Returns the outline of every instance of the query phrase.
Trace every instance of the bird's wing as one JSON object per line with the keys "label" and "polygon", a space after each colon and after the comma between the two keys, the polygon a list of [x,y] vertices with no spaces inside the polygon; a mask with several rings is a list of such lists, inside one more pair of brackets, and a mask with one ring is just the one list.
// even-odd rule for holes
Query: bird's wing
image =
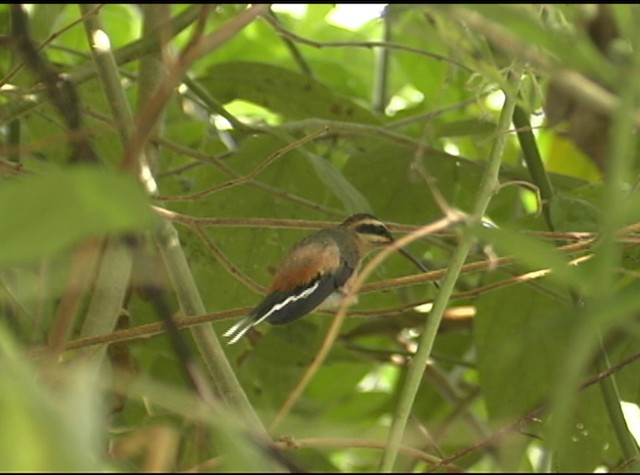
{"label": "bird's wing", "polygon": [[225,332],[224,336],[230,337],[229,344],[235,343],[252,327],[264,321],[274,324],[282,324],[290,322],[299,318],[314,310],[330,295],[336,290],[333,282],[333,276],[326,274],[317,277],[311,284],[286,292],[273,292],[267,295],[259,305],[249,314]]}
{"label": "bird's wing", "polygon": [[345,279],[339,248],[333,239],[317,239],[310,243],[303,241],[291,252],[283,262],[275,276],[270,286],[266,297],[253,311],[259,321],[267,321],[273,324],[287,323],[303,316],[316,308],[339,287]]}
{"label": "bird's wing", "polygon": [[224,335],[231,337],[230,344],[235,342],[247,332],[249,328],[264,321],[274,324],[284,324],[295,320],[314,310],[329,296],[343,285],[355,270],[342,261],[338,245],[332,239],[322,239],[311,243],[303,241],[284,260],[273,280],[264,299],[243,319],[227,331]]}
{"label": "bird's wing", "polygon": [[258,305],[252,313],[256,315],[256,324],[262,321],[267,321],[273,324],[282,324],[290,322],[299,318],[314,310],[317,307],[336,290],[336,288],[333,275],[328,274],[323,274],[318,276],[306,285],[298,287],[289,291],[277,291],[270,294]]}

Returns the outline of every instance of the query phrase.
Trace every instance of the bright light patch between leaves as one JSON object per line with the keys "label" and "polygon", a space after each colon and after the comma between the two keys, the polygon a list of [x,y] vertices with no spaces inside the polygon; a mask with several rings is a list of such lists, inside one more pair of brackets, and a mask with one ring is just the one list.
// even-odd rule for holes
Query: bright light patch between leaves
{"label": "bright light patch between leaves", "polygon": [[548,451],[542,448],[537,441],[530,444],[527,450],[527,454],[530,462],[535,471],[544,471],[548,470],[547,464],[549,460]]}
{"label": "bright light patch between leaves", "polygon": [[387,4],[337,4],[336,6],[327,17],[327,22],[350,29],[357,29],[373,19],[380,18]]}
{"label": "bright light patch between leaves", "polygon": [[521,201],[526,212],[530,214],[534,214],[540,212],[540,203],[537,195],[532,191],[526,188],[520,187],[519,192]]}
{"label": "bright light patch between leaves", "polygon": [[621,403],[622,410],[629,430],[635,439],[638,444],[640,444],[640,408],[636,404],[623,401]]}
{"label": "bright light patch between leaves", "polygon": [[407,84],[395,95],[391,99],[388,104],[385,111],[387,115],[392,116],[398,112],[403,110],[411,106],[421,103],[424,99],[424,94],[412,86]]}
{"label": "bright light patch between leaves", "polygon": [[360,392],[377,392],[392,393],[399,375],[399,372],[397,367],[389,365],[382,365],[374,369],[362,378],[362,380],[358,383],[357,388]]}
{"label": "bright light patch between leaves", "polygon": [[[345,28],[354,30],[359,28],[368,22],[381,16],[386,4],[336,4],[329,14],[326,19],[331,24]],[[300,18],[306,14],[307,10],[307,4],[274,4],[271,9],[276,12],[285,12],[295,17]]]}
{"label": "bright light patch between leaves", "polygon": [[544,113],[534,113],[530,115],[530,121],[532,129],[533,134],[537,137],[539,134],[540,129],[543,125],[545,120],[545,116]]}
{"label": "bright light patch between leaves", "polygon": [[284,12],[289,14],[297,18],[302,18],[306,14],[308,5],[306,4],[273,4],[271,8],[273,12]]}
{"label": "bright light patch between leaves", "polygon": [[451,155],[456,156],[460,156],[460,151],[459,147],[455,144],[451,142],[446,142],[443,147],[445,151],[446,152]]}
{"label": "bright light patch between leaves", "polygon": [[433,302],[430,302],[414,307],[414,310],[419,313],[428,313],[432,310],[433,306]]}
{"label": "bright light patch between leaves", "polygon": [[[242,121],[253,124],[264,125],[277,126],[282,123],[281,117],[270,110],[258,104],[240,99],[236,99],[225,106],[228,112]],[[228,129],[232,128],[230,124],[224,118],[220,117],[224,122],[220,122],[220,126],[225,122],[229,125]],[[218,125],[218,119],[216,116],[216,125]]]}
{"label": "bright light patch between leaves", "polygon": [[93,45],[96,50],[103,53],[108,52],[111,48],[110,41],[108,36],[103,30],[99,29],[93,33]]}
{"label": "bright light patch between leaves", "polygon": [[485,100],[485,103],[489,109],[496,111],[502,110],[505,100],[505,96],[502,90],[496,90],[488,95]]}

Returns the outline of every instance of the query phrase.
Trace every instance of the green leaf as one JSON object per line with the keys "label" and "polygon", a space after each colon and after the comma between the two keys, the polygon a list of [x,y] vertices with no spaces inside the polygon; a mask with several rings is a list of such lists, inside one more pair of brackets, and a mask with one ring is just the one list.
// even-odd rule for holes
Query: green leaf
{"label": "green leaf", "polygon": [[312,78],[287,69],[265,63],[245,62],[238,61],[220,64],[209,69],[206,77],[201,77],[200,81],[219,102],[226,103],[236,99],[241,99],[258,104],[289,119],[303,119],[311,117],[344,121],[375,124],[381,122],[374,114]]}
{"label": "green leaf", "polygon": [[53,29],[58,26],[57,23],[64,10],[70,5],[66,4],[35,4],[31,13],[29,32],[37,43],[42,42],[47,39],[47,37],[53,33]]}
{"label": "green leaf", "polygon": [[560,231],[575,232],[594,232],[597,228],[599,217],[598,209],[593,205],[587,201],[563,194],[556,193],[550,201],[549,206],[552,220],[556,230]]}
{"label": "green leaf", "polygon": [[[557,371],[564,363],[571,348],[567,346],[580,319],[578,314],[565,303],[530,287],[519,286],[492,292],[479,298],[474,326],[474,331],[478,354],[478,371],[488,413],[496,427],[503,427],[512,420],[519,418],[546,401],[550,392],[559,384]],[[556,453],[555,469],[562,471],[592,471],[601,460],[611,435],[599,388],[593,387],[576,394],[572,413],[561,415],[567,418],[573,430],[566,439],[560,441]],[[552,415],[545,415],[544,421],[548,420]]]}
{"label": "green leaf", "polygon": [[435,134],[438,137],[458,137],[474,135],[487,136],[495,131],[495,123],[487,120],[471,118],[458,121],[441,123],[436,127]]}
{"label": "green leaf", "polygon": [[87,237],[145,229],[153,222],[148,200],[135,180],[129,176],[101,169],[75,168],[66,171],[20,178],[3,184],[0,188],[0,265],[8,265],[35,260],[58,252]]}
{"label": "green leaf", "polygon": [[[492,419],[499,421],[525,414],[541,401],[550,386],[556,366],[559,362],[571,321],[567,317],[567,307],[558,301],[524,286],[518,286],[492,292],[484,295],[479,299],[474,327],[475,339],[478,351],[478,368],[489,414]],[[548,308],[555,308],[554,312],[548,312]]]}
{"label": "green leaf", "polygon": [[371,208],[365,196],[360,193],[331,162],[315,154],[308,154],[308,157],[318,176],[328,189],[332,190],[342,203],[345,209],[351,213],[362,212],[371,212]]}
{"label": "green leaf", "polygon": [[610,423],[605,415],[603,401],[600,388],[596,385],[581,392],[576,398],[573,408],[573,414],[568,415],[571,419],[571,431],[568,437],[560,441],[558,445],[554,447],[556,456],[553,470],[563,473],[572,472],[593,472],[600,464],[603,457],[609,451],[617,449],[613,447],[607,447],[609,441],[613,436]]}
{"label": "green leaf", "polygon": [[[566,317],[566,307],[545,295],[522,285],[485,294],[479,299],[474,324],[474,333],[478,357],[477,362],[480,384],[488,414],[494,428],[498,429],[525,415],[543,401],[554,379],[555,369],[560,361],[570,322]],[[512,470],[518,470],[527,442],[520,438],[516,440],[510,440],[508,445],[502,445],[501,463]],[[549,313],[550,307],[557,310]]]}
{"label": "green leaf", "polygon": [[[408,82],[424,94],[424,101],[432,108],[438,108],[451,99],[447,94],[458,89],[442,87],[444,82],[451,79],[448,75],[451,70],[451,63],[446,61],[427,57],[412,52],[402,51],[393,51],[393,58],[397,65],[390,76],[393,88],[391,92],[397,91]],[[446,57],[450,54],[439,30],[439,22],[418,9],[414,11],[406,10],[401,6],[390,5],[389,9],[391,33],[393,41],[425,52],[438,54]]]}

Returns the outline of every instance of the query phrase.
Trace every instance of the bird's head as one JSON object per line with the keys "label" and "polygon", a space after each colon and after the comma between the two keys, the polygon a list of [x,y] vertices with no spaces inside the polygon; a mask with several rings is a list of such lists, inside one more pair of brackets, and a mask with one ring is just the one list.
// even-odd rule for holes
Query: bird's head
{"label": "bird's head", "polygon": [[[395,241],[386,225],[376,217],[370,214],[364,213],[359,213],[351,216],[339,225],[353,230],[359,239],[359,246],[363,255],[373,250],[378,247],[385,246]],[[399,248],[398,251],[417,266],[422,272],[428,272],[427,267],[412,254],[403,248]]]}
{"label": "bird's head", "polygon": [[360,213],[351,216],[342,222],[340,226],[348,228],[354,231],[360,242],[362,249],[368,252],[377,247],[389,244],[394,240],[386,225],[376,217],[370,214]]}

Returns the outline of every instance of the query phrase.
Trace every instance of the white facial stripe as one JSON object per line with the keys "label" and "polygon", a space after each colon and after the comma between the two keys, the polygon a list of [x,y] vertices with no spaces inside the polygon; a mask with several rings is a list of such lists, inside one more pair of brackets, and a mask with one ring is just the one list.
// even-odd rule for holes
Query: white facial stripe
{"label": "white facial stripe", "polygon": [[363,219],[358,221],[358,225],[364,224],[365,225],[378,226],[385,227],[384,223],[378,220],[369,218],[370,219]]}
{"label": "white facial stripe", "polygon": [[374,242],[387,243],[389,242],[389,238],[385,236],[379,235],[369,234],[368,233],[367,238],[370,242]]}
{"label": "white facial stripe", "polygon": [[312,286],[306,289],[300,294],[292,295],[288,297],[283,301],[276,304],[267,312],[259,319],[252,325],[256,325],[260,323],[266,319],[275,312],[285,307],[290,303],[298,300],[307,298],[316,291],[320,282],[319,278]]}

